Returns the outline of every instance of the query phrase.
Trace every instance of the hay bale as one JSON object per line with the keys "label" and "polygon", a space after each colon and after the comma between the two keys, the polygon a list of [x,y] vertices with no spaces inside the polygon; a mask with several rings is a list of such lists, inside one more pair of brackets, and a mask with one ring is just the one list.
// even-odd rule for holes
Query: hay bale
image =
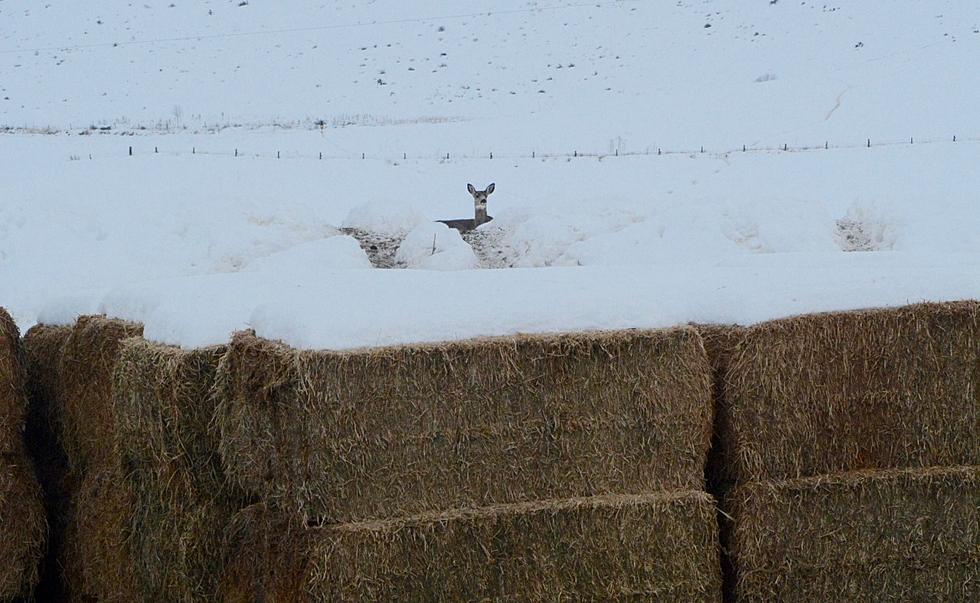
{"label": "hay bale", "polygon": [[16,453],[23,447],[23,433],[26,419],[27,407],[25,391],[26,377],[23,353],[18,328],[6,310],[0,307],[0,454]]}
{"label": "hay bale", "polygon": [[65,536],[64,575],[72,601],[129,602],[142,600],[136,581],[135,564],[126,535],[134,509],[134,494],[124,478],[120,466],[109,465],[101,468],[93,467],[81,481],[79,489],[72,497],[72,506]]}
{"label": "hay bale", "polygon": [[426,514],[410,518],[343,524],[305,530],[259,521],[262,511],[249,510],[252,533],[233,532],[232,547],[241,558],[232,563],[223,589],[224,601],[423,601],[505,600],[510,601],[596,600],[608,601],[641,600],[720,601],[721,590],[713,500],[705,492],[687,492],[583,498],[527,503]]}
{"label": "hay bale", "polygon": [[736,523],[734,541],[739,577],[738,591],[740,601],[972,601],[980,600],[980,467],[951,467],[902,470],[869,471],[774,482],[750,483],[736,487],[732,499]]}
{"label": "hay bale", "polygon": [[30,462],[23,454],[0,455],[0,601],[10,601],[22,597],[29,600],[39,579],[39,565],[44,553],[47,527],[40,489]]}
{"label": "hay bale", "polygon": [[705,459],[711,432],[711,372],[699,334],[691,327],[663,331],[506,338],[350,352],[298,351],[242,332],[234,337],[219,375],[221,452],[229,476],[268,502],[330,523],[415,514],[433,510],[565,497],[703,488]]}
{"label": "hay bale", "polygon": [[134,494],[134,505],[127,531],[136,566],[136,575],[144,600],[163,601],[214,601],[222,570],[221,546],[230,517],[246,504],[240,491],[228,485],[221,468],[217,438],[210,430],[217,401],[211,392],[224,346],[187,351],[131,338],[122,344],[114,376],[114,418],[117,444],[128,482]]}
{"label": "hay bale", "polygon": [[67,459],[57,435],[55,427],[58,415],[60,390],[58,378],[64,344],[71,332],[71,327],[36,325],[25,334],[24,346],[27,363],[29,407],[25,437],[29,455],[34,460],[38,478],[44,494],[44,505],[49,525],[47,550],[40,569],[41,579],[36,591],[37,601],[65,601],[67,597],[62,571],[64,553],[63,544],[70,508],[70,495],[78,486],[69,477]]}
{"label": "hay bale", "polygon": [[941,304],[922,304],[893,309],[811,315],[766,323],[747,329],[728,370],[726,400],[730,406],[732,431],[720,435],[730,438],[729,471],[741,481],[779,480],[856,470],[980,464],[980,302],[972,301]]}
{"label": "hay bale", "polygon": [[115,453],[112,444],[115,440],[115,430],[112,411],[112,375],[122,341],[128,338],[142,336],[142,325],[98,316],[83,316],[78,319],[64,345],[58,379],[60,390],[60,436],[72,471],[84,473],[89,466],[104,467]]}

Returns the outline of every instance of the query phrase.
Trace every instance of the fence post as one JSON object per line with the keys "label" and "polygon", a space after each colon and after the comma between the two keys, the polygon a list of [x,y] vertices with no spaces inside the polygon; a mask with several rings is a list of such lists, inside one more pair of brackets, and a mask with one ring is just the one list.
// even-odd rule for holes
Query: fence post
{"label": "fence post", "polygon": [[618,148],[616,149],[615,150],[615,156],[617,156],[618,158],[619,152]]}
{"label": "fence post", "polygon": [[489,154],[489,159],[493,159],[493,154],[491,151]]}
{"label": "fence post", "polygon": [[234,151],[234,156],[237,157],[238,155],[238,151],[237,147]]}
{"label": "fence post", "polygon": [[953,137],[953,142],[957,142],[957,138],[955,134]]}
{"label": "fence post", "polygon": [[658,148],[657,153],[658,156],[662,154],[662,150],[659,146]]}
{"label": "fence post", "polygon": [[192,154],[196,154],[196,147],[192,147]]}
{"label": "fence post", "polygon": [[914,137],[910,137],[910,144],[914,144]]}
{"label": "fence post", "polygon": [[133,155],[133,151],[132,146],[129,146],[129,150],[128,152],[129,156],[131,156]]}
{"label": "fence post", "polygon": [[825,150],[828,150],[829,148],[829,141],[825,141]]}
{"label": "fence post", "polygon": [[318,159],[322,160],[322,150],[318,155]]}
{"label": "fence post", "polygon": [[280,157],[280,153],[277,149],[277,159],[281,158]]}
{"label": "fence post", "polygon": [[362,160],[366,159],[365,158],[365,153],[362,152]]}
{"label": "fence post", "polygon": [[577,151],[578,150],[574,151],[573,152],[573,157],[577,157],[578,156]]}
{"label": "fence post", "polygon": [[156,154],[158,153],[158,149],[155,145],[154,149],[154,153]]}
{"label": "fence post", "polygon": [[869,137],[867,140],[867,147],[870,148],[871,146],[871,141]]}
{"label": "fence post", "polygon": [[743,146],[742,151],[745,152],[746,152],[747,148],[746,150],[746,146],[744,143]]}
{"label": "fence post", "polygon": [[535,157],[535,151],[532,150],[532,159],[536,158]]}
{"label": "fence post", "polygon": [[704,153],[704,149],[703,144],[700,148],[700,152],[703,153]]}

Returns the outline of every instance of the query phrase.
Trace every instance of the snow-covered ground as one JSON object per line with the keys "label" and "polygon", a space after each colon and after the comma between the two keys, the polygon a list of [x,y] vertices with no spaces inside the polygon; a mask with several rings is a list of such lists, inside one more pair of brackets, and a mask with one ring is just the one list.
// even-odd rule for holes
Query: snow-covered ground
{"label": "snow-covered ground", "polygon": [[[58,3],[0,2],[0,211],[0,301],[21,325],[68,321],[81,312],[100,312],[145,322],[148,337],[188,346],[220,342],[241,327],[303,347],[342,348],[523,332],[666,326],[692,321],[748,323],[802,312],[980,297],[980,29],[980,4],[965,1],[872,3],[516,1],[295,3],[291,2]],[[482,188],[492,181],[491,222],[463,238],[433,220],[473,217],[467,182]],[[395,270],[374,269],[350,229],[390,242]]]}

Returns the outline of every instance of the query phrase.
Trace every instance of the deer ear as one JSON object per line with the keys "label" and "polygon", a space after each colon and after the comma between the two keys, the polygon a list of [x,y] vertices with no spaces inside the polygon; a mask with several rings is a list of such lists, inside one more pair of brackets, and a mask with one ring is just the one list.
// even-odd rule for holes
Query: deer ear
{"label": "deer ear", "polygon": [[472,184],[468,184],[467,187],[467,188],[468,191],[471,195],[476,193],[476,189],[475,188]]}
{"label": "deer ear", "polygon": [[489,195],[489,194],[493,193],[493,192],[495,188],[495,183],[491,183],[487,188],[485,192]]}

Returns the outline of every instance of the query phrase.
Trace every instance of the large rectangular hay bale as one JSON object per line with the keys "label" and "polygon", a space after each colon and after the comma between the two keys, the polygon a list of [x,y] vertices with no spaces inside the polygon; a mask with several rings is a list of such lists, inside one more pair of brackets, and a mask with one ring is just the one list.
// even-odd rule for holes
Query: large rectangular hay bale
{"label": "large rectangular hay bale", "polygon": [[721,601],[721,585],[713,500],[704,492],[691,491],[643,495],[609,496],[526,503],[426,514],[410,518],[354,523],[295,531],[261,522],[262,513],[253,513],[241,524],[246,533],[234,533],[231,542],[236,558],[225,578],[224,601],[540,601],[571,600],[632,601],[644,600]]}
{"label": "large rectangular hay bale", "polygon": [[26,375],[24,357],[17,326],[6,310],[0,307],[0,454],[16,453],[22,449],[27,410],[26,389]]}
{"label": "large rectangular hay bale", "polygon": [[39,566],[45,550],[47,526],[40,487],[34,474],[33,466],[24,454],[0,455],[0,601],[12,601],[20,598],[30,600],[39,579]]}
{"label": "large rectangular hay bale", "polygon": [[907,470],[868,471],[774,482],[747,483],[736,488],[731,497],[735,520],[734,549],[739,578],[739,601],[975,601],[980,599],[980,467],[951,467]]}
{"label": "large rectangular hay bale", "polygon": [[217,401],[212,392],[217,368],[225,350],[224,346],[187,350],[151,343],[139,338],[122,343],[114,377],[114,421],[117,430],[116,439],[127,481],[134,495],[132,512],[127,523],[127,538],[136,566],[136,578],[145,601],[214,601],[222,568],[222,543],[230,517],[246,504],[241,492],[228,484],[221,467],[216,434],[210,431]]}
{"label": "large rectangular hay bale", "polygon": [[265,500],[330,523],[409,515],[433,510],[567,497],[703,488],[705,459],[711,434],[711,372],[700,336],[692,327],[673,330],[507,338],[349,352],[300,351],[241,332],[234,337],[219,377],[222,458],[230,476]]}
{"label": "large rectangular hay bale", "polygon": [[919,304],[902,308],[810,315],[761,324],[747,329],[731,361],[726,381],[726,400],[732,428],[719,434],[735,441],[727,443],[729,472],[740,481],[780,480],[856,470],[980,464],[980,302],[970,301],[941,304]]}

